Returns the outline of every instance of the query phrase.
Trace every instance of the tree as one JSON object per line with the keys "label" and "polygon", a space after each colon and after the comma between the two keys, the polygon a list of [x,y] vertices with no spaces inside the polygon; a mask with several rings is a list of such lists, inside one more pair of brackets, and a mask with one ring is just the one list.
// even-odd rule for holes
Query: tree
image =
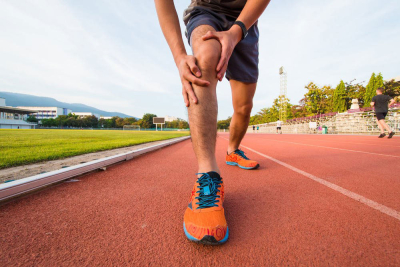
{"label": "tree", "polygon": [[189,128],[188,122],[182,119],[178,118],[178,119],[173,121],[167,122],[165,122],[165,128],[181,129],[185,129]]}
{"label": "tree", "polygon": [[384,90],[384,94],[388,95],[398,101],[400,101],[400,81],[396,81],[393,79],[389,81],[385,81],[383,86]]}
{"label": "tree", "polygon": [[368,83],[366,87],[366,91],[364,97],[364,106],[369,107],[371,101],[373,96],[375,96],[376,92],[375,91],[376,85],[375,87],[376,78],[375,73],[372,73],[372,74]]}
{"label": "tree", "polygon": [[320,114],[325,113],[331,110],[332,104],[332,93],[333,89],[329,86],[325,86],[321,88],[316,85],[311,81],[305,88],[309,91],[304,95],[304,99],[301,100],[304,106],[308,113],[308,115]]}
{"label": "tree", "polygon": [[341,80],[339,84],[336,88],[333,95],[333,111],[342,112],[346,111],[347,110],[346,97],[346,89],[343,80]]}
{"label": "tree", "polygon": [[364,97],[366,89],[362,84],[363,83],[357,83],[353,84],[353,83],[356,79],[353,80],[347,83],[345,83],[346,87],[346,99],[347,109],[350,109],[352,103],[352,99],[358,99],[359,106],[362,107],[364,104]]}
{"label": "tree", "polygon": [[229,129],[230,123],[232,118],[230,117],[229,117],[225,120],[218,120],[217,123],[217,129]]}
{"label": "tree", "polygon": [[124,124],[124,119],[119,117],[115,120],[115,127],[118,128],[123,128]]}
{"label": "tree", "polygon": [[188,129],[189,127],[189,125],[187,121],[183,120],[179,120],[179,123],[178,128],[181,129]]}
{"label": "tree", "polygon": [[153,118],[158,116],[157,115],[148,113],[145,114],[144,114],[140,124],[141,128],[147,129],[150,128],[154,128],[156,127],[154,123],[153,125]]}
{"label": "tree", "polygon": [[86,127],[95,128],[99,127],[98,126],[98,120],[96,116],[92,115],[90,116],[86,116],[81,120],[83,120]]}
{"label": "tree", "polygon": [[37,123],[38,121],[38,119],[34,116],[30,115],[28,116],[26,121],[28,122]]}
{"label": "tree", "polygon": [[383,82],[383,78],[381,73],[379,73],[376,77],[375,81],[374,94],[375,96],[376,90],[377,89],[384,86]]}

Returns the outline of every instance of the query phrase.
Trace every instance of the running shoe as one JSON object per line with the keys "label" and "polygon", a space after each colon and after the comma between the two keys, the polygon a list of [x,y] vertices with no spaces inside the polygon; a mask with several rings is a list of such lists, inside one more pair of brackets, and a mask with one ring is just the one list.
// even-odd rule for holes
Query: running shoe
{"label": "running shoe", "polygon": [[386,136],[386,134],[385,133],[381,133],[378,137],[378,138],[382,138]]}
{"label": "running shoe", "polygon": [[219,245],[224,243],[228,240],[229,232],[223,209],[224,193],[223,180],[217,172],[209,172],[207,173],[200,173],[202,176],[198,178],[194,186],[190,199],[189,204],[184,215],[184,221],[183,226],[186,237],[190,240],[199,243],[209,245]]}
{"label": "running shoe", "polygon": [[392,138],[393,136],[394,134],[395,136],[395,132],[392,131],[389,135],[388,138]]}
{"label": "running shoe", "polygon": [[249,170],[250,169],[255,169],[259,167],[259,164],[255,161],[249,159],[242,150],[238,149],[235,150],[235,151],[229,154],[227,154],[226,159],[226,163],[229,165],[235,166],[239,166],[240,168]]}

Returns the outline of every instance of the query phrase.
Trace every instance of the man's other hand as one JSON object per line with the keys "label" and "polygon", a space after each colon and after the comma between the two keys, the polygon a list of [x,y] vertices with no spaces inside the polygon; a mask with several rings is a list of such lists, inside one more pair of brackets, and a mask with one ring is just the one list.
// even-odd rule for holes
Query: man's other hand
{"label": "man's other hand", "polygon": [[231,56],[235,47],[240,41],[243,33],[241,29],[238,25],[234,25],[227,31],[223,31],[219,32],[211,31],[207,32],[202,38],[204,40],[215,39],[220,42],[222,48],[221,53],[221,57],[218,64],[216,69],[217,75],[217,79],[221,82],[227,69],[228,63]]}
{"label": "man's other hand", "polygon": [[196,64],[196,60],[194,56],[188,55],[184,55],[178,62],[178,68],[181,80],[182,86],[182,93],[183,97],[186,107],[190,107],[190,99],[196,105],[198,101],[193,89],[192,84],[198,85],[199,86],[206,87],[210,85],[210,82],[206,81],[207,80],[200,79],[201,75],[201,71]]}

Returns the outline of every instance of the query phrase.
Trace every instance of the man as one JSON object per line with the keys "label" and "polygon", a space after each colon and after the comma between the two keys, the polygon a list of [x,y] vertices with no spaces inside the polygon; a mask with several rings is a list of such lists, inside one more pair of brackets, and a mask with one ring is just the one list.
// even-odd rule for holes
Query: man
{"label": "man", "polygon": [[255,133],[255,125],[253,125],[252,129],[253,127],[253,133]]}
{"label": "man", "polygon": [[277,134],[279,133],[282,134],[281,128],[282,124],[282,121],[278,120],[277,123],[277,132],[276,130]]}
{"label": "man", "polygon": [[385,131],[384,133],[385,128],[387,130],[389,134],[388,138],[392,138],[395,133],[390,128],[385,122],[385,118],[387,114],[388,110],[388,102],[390,107],[395,101],[391,97],[387,95],[383,95],[383,88],[381,87],[376,90],[376,96],[373,97],[371,103],[371,107],[375,107],[376,119],[379,128],[381,132],[381,133],[378,138],[382,138],[386,136]]}
{"label": "man", "polygon": [[182,87],[183,98],[188,110],[192,142],[198,163],[198,174],[184,217],[184,231],[189,240],[205,244],[221,244],[227,241],[229,232],[223,208],[224,192],[223,180],[220,176],[220,171],[216,162],[215,151],[217,123],[217,105],[216,90],[217,82],[222,80],[225,74],[231,85],[234,112],[230,126],[230,133],[226,159],[226,163],[244,169],[255,169],[260,165],[256,162],[249,159],[239,147],[248,127],[258,76],[258,35],[257,20],[268,5],[269,0],[193,0],[184,13],[184,21],[186,25],[186,36],[193,52],[193,56],[187,55],[181,35],[179,20],[172,0],[155,0],[156,7],[161,28],[170,48],[179,71]]}

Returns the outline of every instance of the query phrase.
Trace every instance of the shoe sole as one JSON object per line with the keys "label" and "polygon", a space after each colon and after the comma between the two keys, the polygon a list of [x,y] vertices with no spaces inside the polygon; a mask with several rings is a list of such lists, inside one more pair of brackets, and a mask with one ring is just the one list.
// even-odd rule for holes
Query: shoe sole
{"label": "shoe sole", "polygon": [[208,245],[221,245],[225,243],[228,239],[229,235],[229,229],[227,226],[227,231],[225,236],[222,240],[218,241],[216,240],[214,236],[206,235],[200,240],[194,237],[187,232],[185,225],[185,223],[183,223],[183,226],[186,237],[191,241],[194,242],[201,244]]}
{"label": "shoe sole", "polygon": [[233,166],[237,166],[243,169],[249,170],[253,169],[257,169],[259,166],[259,164],[255,165],[257,166],[251,167],[246,167],[242,166],[235,162],[230,162],[226,161],[226,164]]}

